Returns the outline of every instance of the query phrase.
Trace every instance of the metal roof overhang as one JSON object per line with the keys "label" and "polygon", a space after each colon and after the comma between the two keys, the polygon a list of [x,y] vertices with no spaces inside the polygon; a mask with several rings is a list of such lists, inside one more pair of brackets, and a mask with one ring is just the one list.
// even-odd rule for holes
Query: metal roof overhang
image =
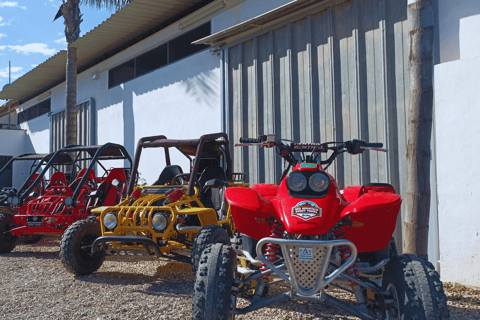
{"label": "metal roof overhang", "polygon": [[[77,47],[77,67],[79,71],[106,55],[143,35],[147,32],[173,19],[196,6],[207,2],[203,0],[135,0],[88,33],[74,42],[72,46]],[[0,92],[0,99],[12,99],[11,103],[15,104],[21,100],[39,94],[64,81],[65,81],[67,51],[61,51],[15,81],[5,89]],[[0,115],[9,109],[5,105],[0,107]]]}
{"label": "metal roof overhang", "polygon": [[196,44],[208,44],[219,49],[225,46],[230,45],[255,34],[259,34],[275,28],[290,22],[296,21],[310,14],[314,14],[333,6],[349,0],[296,0],[263,14],[239,24],[216,33],[210,36],[201,39],[194,42]]}

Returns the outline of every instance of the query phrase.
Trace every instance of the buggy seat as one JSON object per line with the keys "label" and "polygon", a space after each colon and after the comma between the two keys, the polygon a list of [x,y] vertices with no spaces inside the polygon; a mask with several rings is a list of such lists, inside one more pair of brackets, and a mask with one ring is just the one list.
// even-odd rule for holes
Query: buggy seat
{"label": "buggy seat", "polygon": [[[113,168],[109,173],[106,178],[99,186],[95,194],[96,198],[94,206],[113,206],[117,204],[121,198],[124,186],[125,186],[126,178],[125,170],[120,168]],[[121,183],[113,183],[114,180],[119,180],[117,181]]]}
{"label": "buggy seat", "polygon": [[[182,168],[178,165],[168,165],[163,169],[158,179],[152,184],[156,186],[159,185],[164,185],[167,183],[171,183],[172,179],[177,175],[182,174],[183,172]],[[184,182],[183,178],[178,178],[179,183],[183,184]]]}

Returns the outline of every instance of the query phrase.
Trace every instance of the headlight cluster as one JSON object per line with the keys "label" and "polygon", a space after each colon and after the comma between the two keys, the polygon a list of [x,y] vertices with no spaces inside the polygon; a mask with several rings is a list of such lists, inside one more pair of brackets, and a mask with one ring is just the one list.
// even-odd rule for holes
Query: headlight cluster
{"label": "headlight cluster", "polygon": [[308,191],[307,184],[311,191],[318,193],[324,193],[328,189],[330,182],[328,175],[322,172],[317,172],[309,176],[309,177],[300,172],[296,171],[289,174],[286,181],[288,187],[291,191],[296,192]]}
{"label": "headlight cluster", "polygon": [[114,229],[117,225],[118,222],[117,215],[115,212],[109,212],[104,216],[103,221],[104,224],[107,229]]}

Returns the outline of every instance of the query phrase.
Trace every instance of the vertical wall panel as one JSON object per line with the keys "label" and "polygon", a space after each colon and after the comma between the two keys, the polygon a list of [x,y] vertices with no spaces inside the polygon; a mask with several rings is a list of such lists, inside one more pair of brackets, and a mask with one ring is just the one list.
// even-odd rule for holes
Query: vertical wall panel
{"label": "vertical wall panel", "polygon": [[[230,121],[227,125],[235,143],[242,136],[255,137],[259,134],[276,134],[278,138],[293,140],[299,142],[322,142],[348,140],[357,138],[372,142],[382,142],[389,149],[389,153],[367,152],[357,156],[343,154],[327,172],[335,176],[340,187],[375,182],[391,182],[398,191],[405,196],[406,148],[406,104],[408,100],[408,24],[406,10],[407,0],[352,0],[296,21],[290,21],[284,25],[228,47],[228,81],[225,89],[228,93]],[[275,155],[273,150],[254,150],[250,148],[234,148],[235,171],[244,171],[251,183],[263,182],[278,183],[283,169],[281,158]],[[400,239],[399,227],[395,238]]]}

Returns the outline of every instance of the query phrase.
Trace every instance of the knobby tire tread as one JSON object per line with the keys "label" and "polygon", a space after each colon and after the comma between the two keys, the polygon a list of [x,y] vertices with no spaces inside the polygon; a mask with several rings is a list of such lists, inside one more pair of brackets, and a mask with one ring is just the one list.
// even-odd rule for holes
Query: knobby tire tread
{"label": "knobby tire tread", "polygon": [[229,319],[230,313],[231,293],[234,271],[236,267],[236,257],[233,248],[223,244],[218,243],[207,245],[201,256],[195,280],[194,291],[192,314],[192,318],[196,320],[224,320]]}
{"label": "knobby tire tread", "polygon": [[1,212],[0,213],[0,253],[8,253],[12,251],[16,246],[19,239],[19,238],[12,235],[12,237],[11,241],[4,241],[4,230],[9,230],[9,228],[13,220],[13,216],[7,213]]}
{"label": "knobby tire tread", "polygon": [[106,258],[98,254],[92,258],[91,263],[82,260],[79,252],[78,251],[77,243],[81,241],[81,236],[82,232],[90,232],[88,233],[100,237],[101,235],[101,229],[99,223],[89,220],[79,220],[68,227],[62,236],[60,247],[60,256],[63,266],[70,272],[76,275],[85,275],[93,273],[100,268]]}
{"label": "knobby tire tread", "polygon": [[395,285],[397,292],[400,311],[399,319],[434,320],[449,319],[449,313],[447,308],[446,297],[443,289],[443,285],[438,274],[435,270],[432,264],[425,259],[411,254],[393,257],[391,261],[387,264],[384,275],[384,290],[391,282]]}
{"label": "knobby tire tread", "polygon": [[191,259],[192,269],[195,275],[199,262],[200,258],[203,252],[207,245],[215,243],[222,243],[226,245],[230,243],[230,239],[226,230],[219,226],[215,225],[209,225],[202,228],[195,238],[191,252]]}

